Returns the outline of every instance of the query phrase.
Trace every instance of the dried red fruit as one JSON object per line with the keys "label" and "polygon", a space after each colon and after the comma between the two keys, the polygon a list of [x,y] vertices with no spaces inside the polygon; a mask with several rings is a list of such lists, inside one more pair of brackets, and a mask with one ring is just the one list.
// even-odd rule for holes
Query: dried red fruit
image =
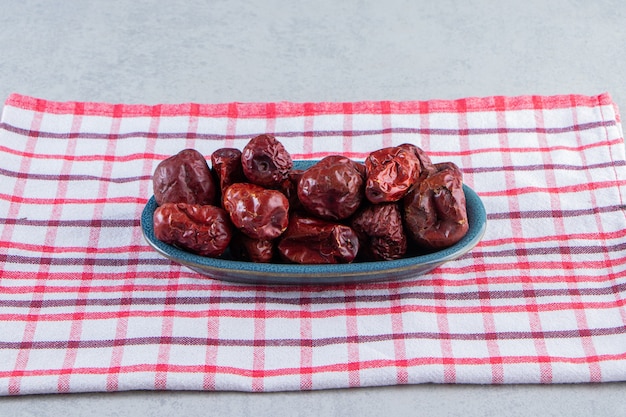
{"label": "dried red fruit", "polygon": [[233,232],[229,217],[225,210],[215,206],[180,203],[166,203],[156,208],[153,217],[154,231],[156,238],[164,242],[203,256],[218,257],[226,250],[231,240]]}
{"label": "dried red fruit", "polygon": [[326,264],[349,263],[356,258],[359,248],[358,236],[349,226],[320,219],[297,214],[293,214],[290,219],[289,226],[278,243],[278,250],[282,258],[290,262],[302,264]]}
{"label": "dried red fruit", "polygon": [[416,152],[406,146],[399,146],[380,149],[369,154],[365,161],[366,175],[365,195],[369,201],[376,204],[381,203],[398,201],[406,195],[418,181],[421,171],[421,165]]}
{"label": "dried red fruit", "polygon": [[234,235],[230,245],[230,252],[233,258],[242,261],[249,261],[257,263],[269,263],[274,259],[275,251],[275,244],[273,240],[264,240],[254,239],[240,232],[236,232]]}
{"label": "dried red fruit", "polygon": [[381,204],[371,204],[360,210],[355,215],[352,220],[351,225],[353,229],[359,237],[362,255],[366,260],[389,260],[398,259],[405,255],[407,248],[407,238],[404,230],[401,211],[398,203],[385,203]]}
{"label": "dried red fruit", "polygon": [[228,186],[237,183],[246,182],[241,162],[241,151],[235,148],[220,148],[212,153],[211,158],[211,164],[214,172],[219,182],[219,188],[222,193]]}
{"label": "dried red fruit", "polygon": [[419,147],[413,144],[406,143],[398,146],[407,150],[414,153],[417,157],[420,163],[420,172],[421,170],[420,179],[422,179],[436,171],[435,167],[427,153]]}
{"label": "dried red fruit", "polygon": [[216,203],[217,189],[214,179],[204,156],[194,149],[185,149],[159,163],[153,175],[153,190],[156,202],[160,205],[167,203],[181,203],[207,205],[212,205]]}
{"label": "dried red fruit", "polygon": [[404,217],[406,230],[409,236],[422,247],[433,249],[439,249],[451,246],[459,241],[469,231],[469,226],[466,209],[466,202],[463,187],[462,173],[456,165],[450,162],[434,164],[435,172],[426,177],[404,200]]}
{"label": "dried red fruit", "polygon": [[289,218],[289,203],[286,196],[279,191],[267,189],[257,185],[246,183],[237,183],[228,187],[224,192],[222,200],[222,205],[229,214],[233,225],[247,235],[255,239],[266,240],[274,239],[281,235],[288,226]]}
{"label": "dried red fruit", "polygon": [[288,176],[289,172],[293,166],[292,158],[283,145],[273,136],[264,134],[255,137],[249,141],[243,149],[241,157],[243,172],[248,181],[254,184],[271,189],[279,189]]}
{"label": "dried red fruit", "polygon": [[298,185],[298,197],[303,207],[310,213],[321,218],[331,220],[339,220],[348,218],[358,209],[363,199],[364,171],[361,164],[343,156],[337,155],[332,155],[324,158],[303,172]]}

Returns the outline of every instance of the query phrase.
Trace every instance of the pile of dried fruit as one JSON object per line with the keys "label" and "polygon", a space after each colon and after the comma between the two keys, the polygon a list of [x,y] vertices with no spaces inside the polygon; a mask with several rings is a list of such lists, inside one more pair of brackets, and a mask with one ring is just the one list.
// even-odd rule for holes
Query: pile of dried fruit
{"label": "pile of dried fruit", "polygon": [[406,255],[409,245],[431,251],[448,247],[459,241],[468,231],[465,196],[462,185],[462,172],[451,162],[433,164],[427,154],[417,146],[409,144],[375,150],[361,163],[340,155],[327,156],[305,170],[294,169],[292,158],[281,143],[270,135],[260,135],[250,140],[242,151],[232,148],[221,148],[211,155],[211,165],[197,150],[187,149],[162,161],[153,174],[154,195],[158,206],[154,213],[154,229],[157,239],[203,256],[220,257],[228,248],[234,259],[258,262],[287,262],[307,264],[348,263],[359,259],[372,261],[398,259]]}

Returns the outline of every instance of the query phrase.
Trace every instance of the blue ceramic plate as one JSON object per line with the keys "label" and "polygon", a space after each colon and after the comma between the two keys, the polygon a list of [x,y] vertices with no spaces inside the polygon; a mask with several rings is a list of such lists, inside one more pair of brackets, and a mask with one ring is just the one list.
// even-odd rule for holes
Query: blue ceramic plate
{"label": "blue ceramic plate", "polygon": [[[234,282],[254,284],[270,284],[309,285],[359,283],[396,280],[420,276],[444,263],[455,259],[470,251],[481,240],[486,228],[486,212],[480,197],[471,189],[464,184],[469,224],[469,231],[458,243],[448,248],[427,254],[388,261],[362,262],[334,265],[265,264],[230,260],[226,254],[223,258],[209,258],[190,253],[156,239],[153,226],[153,214],[157,206],[154,196],[149,200],[142,213],[141,224],[145,240],[160,254],[199,273],[215,279]],[[304,169],[317,161],[296,161],[296,168]]]}

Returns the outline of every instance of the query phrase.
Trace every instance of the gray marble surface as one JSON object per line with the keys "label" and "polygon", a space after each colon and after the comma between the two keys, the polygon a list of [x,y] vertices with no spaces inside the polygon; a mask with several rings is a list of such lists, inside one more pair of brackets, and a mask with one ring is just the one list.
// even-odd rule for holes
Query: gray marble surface
{"label": "gray marble surface", "polygon": [[[450,99],[469,96],[573,93],[592,94],[608,91],[620,107],[626,108],[626,3],[620,0],[558,0],[380,1],[178,0],[160,1],[138,0],[2,0],[0,16],[0,100],[15,92],[55,100],[79,100],[154,104],[159,103],[249,101],[324,101]],[[0,416],[109,416],[236,415],[275,416],[414,415],[449,416],[624,416],[624,382],[598,385],[498,386],[424,385],[267,394],[174,392],[136,392],[0,397]]]}

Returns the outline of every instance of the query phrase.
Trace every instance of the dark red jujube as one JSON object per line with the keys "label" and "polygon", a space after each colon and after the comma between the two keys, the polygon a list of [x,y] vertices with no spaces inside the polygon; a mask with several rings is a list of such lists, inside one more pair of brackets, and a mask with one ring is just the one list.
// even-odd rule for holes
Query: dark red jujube
{"label": "dark red jujube", "polygon": [[225,210],[216,206],[179,203],[166,203],[156,208],[153,217],[154,231],[156,238],[164,242],[203,256],[212,257],[218,257],[226,250],[231,240],[233,231],[229,217]]}
{"label": "dark red jujube", "polygon": [[332,155],[324,158],[304,171],[299,179],[297,194],[302,205],[309,213],[321,218],[329,220],[337,220],[346,219],[356,212],[364,197],[363,190],[365,169],[361,164],[341,155]]}
{"label": "dark red jujube", "polygon": [[207,205],[215,205],[217,194],[217,187],[207,162],[203,155],[194,149],[186,149],[160,162],[153,173],[153,191],[155,199],[158,205],[169,203],[181,203]]}
{"label": "dark red jujube", "polygon": [[232,239],[230,246],[230,252],[233,258],[238,260],[259,263],[269,263],[274,259],[275,251],[275,244],[274,240],[266,240],[254,239],[238,231],[236,231]]}
{"label": "dark red jujube", "polygon": [[349,226],[299,214],[293,214],[290,219],[289,226],[278,242],[278,252],[284,260],[295,263],[304,264],[327,264],[350,263],[356,258],[359,248],[359,240],[357,235]]}
{"label": "dark red jujube", "polygon": [[466,209],[466,201],[463,186],[462,174],[460,170],[453,162],[434,164],[435,172],[431,174],[420,183],[419,187],[412,191],[404,200],[404,215],[405,225],[408,235],[420,246],[431,249],[439,249],[451,246],[459,241],[469,231],[469,224]]}
{"label": "dark red jujube", "polygon": [[351,222],[352,227],[359,237],[361,245],[362,255],[365,259],[370,261],[399,259],[404,256],[407,250],[407,238],[404,230],[401,210],[398,203],[383,203],[381,204],[370,204],[356,213]]}
{"label": "dark red jujube", "polygon": [[228,186],[237,183],[246,182],[241,162],[241,151],[235,148],[221,148],[212,153],[211,158],[211,165],[219,183],[219,188],[222,193]]}
{"label": "dark red jujube", "polygon": [[229,213],[231,220],[235,227],[245,234],[254,239],[267,240],[275,239],[283,233],[288,226],[289,218],[289,203],[287,197],[279,191],[267,189],[257,185],[246,183],[237,183],[230,186],[224,191],[222,199],[222,206]]}
{"label": "dark red jujube", "polygon": [[406,195],[418,181],[421,171],[421,165],[416,153],[405,146],[398,146],[396,147],[387,147],[373,152],[365,159],[366,177],[365,194],[368,200],[374,204],[398,201]]}
{"label": "dark red jujube", "polygon": [[266,188],[275,189],[279,189],[287,178],[289,173],[293,166],[292,158],[281,142],[271,135],[264,134],[255,137],[250,140],[243,149],[241,157],[243,172],[249,182]]}

